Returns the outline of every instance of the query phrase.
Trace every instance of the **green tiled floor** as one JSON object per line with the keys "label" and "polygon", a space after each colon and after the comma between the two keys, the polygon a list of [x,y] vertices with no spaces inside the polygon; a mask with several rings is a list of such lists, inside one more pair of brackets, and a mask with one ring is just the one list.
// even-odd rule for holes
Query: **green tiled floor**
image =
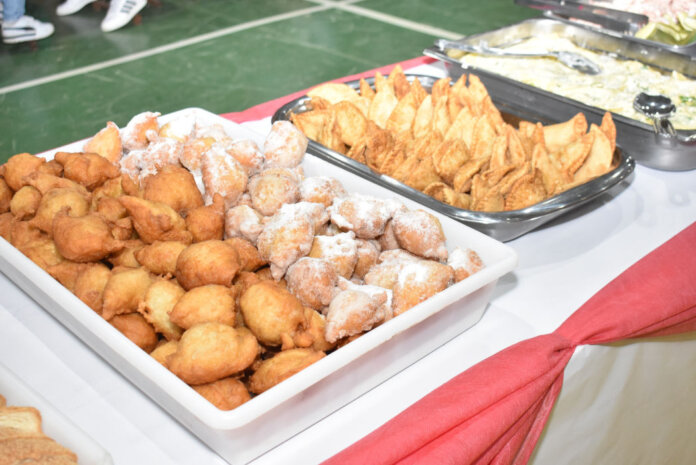
{"label": "green tiled floor", "polygon": [[[142,22],[108,34],[101,33],[99,24],[105,12],[98,4],[88,6],[76,15],[60,18],[53,14],[58,1],[28,0],[28,13],[55,23],[56,35],[31,47],[27,44],[0,46],[0,163],[18,151],[37,152],[90,136],[110,119],[123,126],[133,114],[146,110],[155,110],[164,113],[187,107],[197,106],[219,113],[242,110],[254,105],[330,79],[418,56],[435,36],[335,8],[335,3],[297,0],[163,0],[161,5],[150,5],[142,12]],[[469,34],[502,26],[533,16],[531,11],[515,6],[512,0],[472,1],[365,0],[358,2],[345,2],[359,7],[456,33]],[[83,67],[95,65],[142,53],[140,58],[86,73]],[[172,50],[149,55],[154,48],[171,45]],[[70,77],[52,80],[57,74],[79,70]],[[28,81],[31,86],[18,90],[12,87]],[[52,81],[42,84],[30,83],[41,77]],[[194,43],[177,47],[192,38]]]}

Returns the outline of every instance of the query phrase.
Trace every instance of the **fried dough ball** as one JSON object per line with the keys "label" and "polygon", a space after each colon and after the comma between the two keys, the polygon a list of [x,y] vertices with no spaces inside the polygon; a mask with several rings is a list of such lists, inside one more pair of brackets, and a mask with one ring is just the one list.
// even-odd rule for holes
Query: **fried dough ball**
{"label": "fried dough ball", "polygon": [[393,289],[398,279],[399,272],[406,263],[419,261],[419,258],[401,249],[394,249],[381,252],[378,259],[378,264],[373,266],[364,277],[365,284],[378,286],[387,289]]}
{"label": "fried dough ball", "polygon": [[[54,241],[44,236],[39,236],[39,237],[23,244],[24,245],[15,245],[20,251],[41,268],[47,271],[49,268],[62,262],[64,258],[59,252]],[[16,230],[13,234],[13,240],[15,235]]]}
{"label": "fried dough ball", "polygon": [[97,200],[95,211],[97,212],[108,221],[114,223],[121,219],[127,217],[128,213],[125,208],[116,198],[105,196]]}
{"label": "fried dough ball", "polygon": [[6,183],[12,191],[17,191],[23,186],[28,184],[25,177],[38,170],[40,166],[47,162],[45,159],[26,153],[22,153],[11,156],[3,166],[3,177]]}
{"label": "fried dough ball", "polygon": [[11,212],[0,213],[0,237],[2,237],[9,242],[12,243],[12,230],[15,222],[17,222],[14,216]]}
{"label": "fried dough ball", "polygon": [[91,190],[101,185],[107,180],[120,176],[120,171],[118,166],[96,153],[77,153],[57,152],[54,159],[63,166],[63,176],[82,185],[88,189]]}
{"label": "fried dough ball", "polygon": [[97,313],[101,314],[102,310],[104,290],[108,281],[111,276],[111,271],[108,267],[101,263],[93,263],[91,264],[86,264],[82,271],[77,275],[73,291],[75,295]]}
{"label": "fried dough ball", "polygon": [[453,282],[454,276],[454,271],[450,266],[441,264],[431,260],[420,260],[405,264],[399,272],[397,281],[393,288],[393,307],[395,316],[404,312],[448,287]]}
{"label": "fried dough ball", "polygon": [[222,196],[225,204],[225,208],[229,208],[235,205],[239,198],[246,190],[248,178],[247,174],[243,167],[231,156],[226,153],[222,145],[214,143],[211,148],[202,155],[201,162],[201,169],[203,181],[205,188],[205,198],[206,204],[211,204],[214,194],[218,194]]}
{"label": "fried dough ball", "polygon": [[283,335],[291,339],[301,331],[306,323],[302,303],[292,294],[271,281],[262,281],[248,288],[241,297],[239,302],[244,321],[246,325],[262,343],[273,346],[280,346],[283,342]]}
{"label": "fried dough ball", "polygon": [[404,249],[416,255],[427,258],[443,261],[447,259],[448,252],[445,246],[445,242],[446,238],[439,221],[435,216],[422,210],[412,210],[408,211],[400,211],[395,214],[392,220],[393,231],[400,246]]}
{"label": "fried dough ball", "polygon": [[306,348],[299,348],[280,352],[271,358],[260,363],[258,368],[252,375],[249,380],[249,389],[254,393],[259,394],[264,392],[293,375],[299,372],[324,357],[325,353]]}
{"label": "fried dough ball", "polygon": [[193,389],[214,405],[221,410],[232,410],[251,399],[251,397],[245,385],[238,379],[229,377],[210,383],[193,386]]}
{"label": "fried dough ball", "polygon": [[59,251],[65,258],[78,262],[91,262],[100,260],[110,254],[123,249],[124,245],[123,241],[114,239],[108,225],[104,219],[96,213],[74,218],[64,211],[60,211],[56,216],[53,223],[53,236]]}
{"label": "fried dough ball", "polygon": [[92,191],[92,196],[91,200],[92,204],[92,209],[97,209],[98,203],[104,198],[110,198],[114,200],[118,197],[124,195],[124,191],[122,183],[123,175],[118,177],[107,180],[103,184]]}
{"label": "fried dough ball", "polygon": [[199,190],[195,180],[190,171],[182,167],[173,165],[168,165],[159,169],[156,174],[147,177],[143,182],[143,198],[150,201],[163,203],[169,206],[177,212],[181,213],[203,205],[203,198]]}
{"label": "fried dough ball", "polygon": [[315,350],[325,352],[333,349],[336,347],[336,343],[331,343],[326,340],[325,335],[326,319],[321,313],[306,306],[305,311],[305,318],[307,322],[307,327],[306,332],[312,341],[311,348]]}
{"label": "fried dough ball", "polygon": [[155,330],[152,325],[148,323],[144,317],[138,313],[128,313],[130,314],[116,315],[108,322],[117,329],[130,340],[143,350],[149,353],[154,349],[158,342],[158,339]]}
{"label": "fried dough ball", "polygon": [[306,215],[312,222],[314,230],[316,231],[322,228],[329,220],[329,216],[327,211],[323,204],[302,201],[296,203],[283,205],[281,209],[284,215]]}
{"label": "fried dough ball", "polygon": [[330,304],[334,294],[334,289],[338,281],[338,274],[332,265],[325,260],[316,258],[303,257],[289,267],[285,278],[287,282],[289,291],[293,294],[306,306],[316,310],[319,310]]}
{"label": "fried dough ball", "polygon": [[186,292],[178,301],[169,315],[170,320],[182,328],[187,329],[197,324],[207,322],[216,322],[235,327],[236,319],[236,292],[232,288],[214,284],[210,284],[194,288]]}
{"label": "fried dough ball", "polygon": [[247,172],[247,176],[251,176],[257,173],[262,169],[264,162],[264,157],[256,143],[249,139],[242,139],[233,141],[225,145],[226,152],[236,160]]}
{"label": "fried dough ball", "polygon": [[137,268],[141,266],[136,258],[135,254],[144,247],[147,245],[139,239],[131,239],[123,241],[125,247],[120,251],[109,255],[106,259],[113,267]]}
{"label": "fried dough ball", "polygon": [[167,360],[169,356],[176,352],[178,347],[178,340],[172,340],[164,343],[159,344],[155,349],[150,352],[150,356],[152,357],[159,363],[165,367],[168,368]]}
{"label": "fried dough ball", "polygon": [[160,138],[150,143],[143,151],[136,150],[132,151],[120,160],[120,168],[121,172],[142,183],[147,177],[155,174],[164,167],[170,165],[178,165],[181,153],[183,152],[183,144],[178,140],[167,138]]}
{"label": "fried dough ball", "polygon": [[271,219],[258,238],[257,245],[260,254],[263,259],[270,263],[271,272],[274,280],[280,280],[289,266],[301,257],[307,255],[311,248],[314,235],[313,221],[306,215],[293,212],[284,206]]}
{"label": "fried dough ball", "polygon": [[10,210],[18,220],[24,220],[33,217],[36,213],[42,197],[41,193],[36,188],[27,185],[19,189],[12,197],[10,204]]}
{"label": "fried dough ball", "polygon": [[138,263],[147,269],[153,274],[158,275],[174,275],[176,271],[176,266],[177,260],[182,251],[188,246],[184,243],[176,241],[156,241],[151,244],[145,246],[134,252],[135,257]]}
{"label": "fried dough ball", "polygon": [[69,260],[62,260],[58,263],[47,267],[46,270],[51,276],[62,284],[67,289],[74,293],[77,277],[84,269],[88,265],[85,263],[80,263]]}
{"label": "fried dough ball", "polygon": [[53,224],[55,216],[61,211],[67,211],[68,215],[74,217],[80,217],[86,215],[89,211],[89,204],[82,194],[75,190],[70,188],[56,188],[50,190],[43,195],[40,202],[34,218],[30,221],[32,225],[51,235],[53,230]]}
{"label": "fried dough ball", "polygon": [[41,232],[41,230],[34,226],[31,221],[19,221],[15,220],[10,222],[11,229],[10,236],[10,241],[13,246],[21,250],[23,247],[41,239],[48,238],[48,236]]}
{"label": "fried dough ball", "polygon": [[165,204],[157,202],[153,202],[140,198],[132,196],[123,196],[118,199],[123,206],[127,209],[132,218],[133,224],[135,229],[142,240],[147,243],[151,243],[157,241],[181,241],[187,243],[191,243],[191,233],[186,230],[186,225],[185,220],[170,207]]}
{"label": "fried dough ball", "polygon": [[118,270],[114,269],[104,289],[103,297],[102,316],[107,320],[111,319],[114,315],[136,312],[140,303],[144,298],[147,291],[153,279],[146,269],[142,268],[138,268]]}
{"label": "fried dough ball", "polygon": [[182,251],[177,259],[176,270],[176,277],[180,284],[187,290],[208,284],[217,284],[225,286],[230,286],[236,274],[240,269],[240,260],[236,249],[223,241],[211,240],[192,244]]}
{"label": "fried dough ball", "polygon": [[285,204],[296,203],[299,199],[299,185],[296,176],[290,170],[266,170],[255,176],[250,179],[248,188],[253,208],[266,217],[274,214]]}
{"label": "fried dough ball", "polygon": [[87,152],[95,153],[112,163],[117,164],[121,157],[123,149],[119,129],[115,123],[108,121],[106,127],[102,129],[84,145],[83,150]]}
{"label": "fried dough ball", "polygon": [[393,227],[393,220],[389,220],[386,225],[383,233],[378,239],[379,245],[383,251],[389,250],[400,249],[400,247],[395,235]]}
{"label": "fried dough ball", "polygon": [[292,168],[298,166],[301,162],[306,150],[308,143],[307,137],[289,121],[280,120],[273,123],[264,143],[264,156],[268,167]]}
{"label": "fried dough ball", "polygon": [[172,322],[169,315],[172,310],[179,300],[185,293],[184,289],[175,282],[165,279],[156,279],[148,288],[145,294],[142,302],[138,305],[138,310],[151,325],[168,340],[178,340],[183,332],[182,328]]}
{"label": "fried dough ball", "polygon": [[224,242],[233,247],[238,253],[240,262],[241,270],[246,271],[255,271],[268,263],[260,257],[259,252],[251,242],[245,239],[237,237],[225,239]]}
{"label": "fried dough ball", "polygon": [[203,137],[201,138],[192,138],[185,142],[180,159],[181,164],[193,173],[201,173],[201,162],[203,153],[207,152],[215,142],[214,137]]}
{"label": "fried dough ball", "polygon": [[328,208],[331,217],[331,221],[342,229],[353,231],[357,237],[364,239],[374,239],[381,235],[384,231],[387,222],[397,210],[404,206],[395,201],[387,201],[368,196],[357,194],[353,194],[346,197],[336,198],[332,206]]}
{"label": "fried dough ball", "polygon": [[372,240],[370,241],[361,239],[357,239],[357,254],[358,258],[353,272],[355,277],[356,277],[362,280],[367,273],[377,262],[380,252],[379,242]]}
{"label": "fried dough ball", "polygon": [[344,290],[338,293],[331,302],[326,316],[325,337],[328,342],[335,342],[339,339],[358,334],[371,329],[377,324],[391,317],[391,309],[387,309],[388,291],[383,289],[378,293],[369,294],[359,289],[367,286],[360,286],[356,288]]}
{"label": "fried dough ball", "polygon": [[50,160],[38,167],[38,171],[44,173],[60,177],[63,176],[63,166],[55,160]]}
{"label": "fried dough ball", "polygon": [[160,137],[172,138],[182,142],[185,142],[189,140],[193,134],[195,123],[195,117],[191,115],[186,115],[171,120],[159,128],[158,135]]}
{"label": "fried dough ball", "polygon": [[13,196],[13,192],[12,191],[4,179],[0,177],[0,214],[6,212],[10,210],[10,203]]}
{"label": "fried dough ball", "polygon": [[229,376],[242,371],[251,365],[256,358],[260,350],[257,340],[251,332],[244,328],[235,328],[218,322],[206,322],[194,326],[184,332],[180,340],[176,351],[166,359],[170,370],[185,382],[189,384],[200,384],[209,383]]}
{"label": "fried dough ball", "polygon": [[185,220],[187,228],[192,235],[193,242],[200,242],[208,240],[222,240],[225,226],[224,202],[223,198],[218,194],[214,194],[212,204],[195,208],[188,210],[187,215]]}
{"label": "fried dough ball", "polygon": [[305,178],[300,185],[300,199],[304,201],[323,204],[327,208],[332,205],[335,198],[348,195],[342,184],[336,179],[329,177],[318,176]]}
{"label": "fried dough ball", "polygon": [[225,214],[225,238],[240,237],[248,240],[254,244],[256,244],[259,234],[263,231],[264,227],[262,222],[263,216],[251,207],[246,205],[239,205],[228,210]]}
{"label": "fried dough ball", "polygon": [[143,112],[132,117],[125,127],[120,132],[121,140],[123,149],[130,151],[135,150],[141,150],[146,148],[150,142],[156,139],[158,135],[159,125],[158,121],[159,113],[149,112]]}
{"label": "fried dough ball", "polygon": [[315,236],[309,254],[310,257],[323,259],[332,265],[338,275],[348,279],[352,276],[358,259],[358,255],[357,251],[358,245],[353,232],[337,234],[333,236]]}
{"label": "fried dough ball", "polygon": [[56,188],[68,188],[76,190],[88,200],[89,200],[90,195],[85,187],[78,183],[69,179],[61,177],[48,173],[37,171],[26,176],[24,179],[27,185],[31,185],[40,191],[44,195],[49,191]]}
{"label": "fried dough ball", "polygon": [[457,247],[450,255],[448,259],[448,265],[454,269],[454,281],[458,282],[479,271],[484,267],[483,261],[475,251],[471,249],[464,249]]}

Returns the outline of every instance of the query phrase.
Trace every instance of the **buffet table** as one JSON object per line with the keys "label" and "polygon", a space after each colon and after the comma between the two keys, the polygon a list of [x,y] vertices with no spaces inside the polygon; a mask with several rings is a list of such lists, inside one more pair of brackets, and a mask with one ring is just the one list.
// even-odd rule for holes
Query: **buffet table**
{"label": "buffet table", "polygon": [[[632,176],[619,189],[507,244],[519,254],[519,266],[499,281],[493,298],[481,322],[382,384],[255,460],[254,464],[297,463],[319,463],[346,448],[458,374],[519,341],[554,331],[581,305],[624,270],[696,220],[696,172],[665,172],[637,166]],[[696,416],[696,370],[696,334],[692,332],[673,336],[578,347],[565,370],[562,390],[530,463],[693,463],[696,459],[696,443],[691,440]],[[147,397],[1,274],[0,277],[0,361],[85,431],[110,453],[114,463],[226,463]],[[271,105],[229,117],[258,132],[265,134],[270,126]],[[441,65],[424,60],[406,62],[404,71],[440,77],[446,75]]]}

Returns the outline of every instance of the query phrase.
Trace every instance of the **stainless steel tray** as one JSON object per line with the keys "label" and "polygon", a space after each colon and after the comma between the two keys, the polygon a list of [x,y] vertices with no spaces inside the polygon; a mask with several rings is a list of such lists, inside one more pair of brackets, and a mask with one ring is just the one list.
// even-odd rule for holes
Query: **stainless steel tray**
{"label": "stainless steel tray", "polygon": [[[647,41],[628,40],[619,34],[613,34],[561,21],[543,18],[527,20],[495,30],[462,38],[460,42],[473,45],[485,43],[489,46],[496,46],[541,34],[551,33],[570,38],[580,46],[613,54],[619,57],[635,60],[670,71],[674,70],[690,77],[696,77],[696,57],[690,57],[658,47]],[[444,62],[449,74],[455,79],[464,73],[476,74],[488,89],[489,93],[501,102],[517,107],[533,108],[538,117],[554,120],[567,120],[579,112],[584,112],[589,123],[600,124],[605,110],[540,89],[479,68],[467,67],[459,61],[448,56],[440,49],[433,47],[423,50],[424,54]],[[653,168],[664,170],[680,171],[696,169],[696,130],[679,130],[674,137],[664,133],[657,134],[651,125],[617,114],[612,114],[617,130],[617,144],[633,156],[637,163]]]}
{"label": "stainless steel tray", "polygon": [[[501,241],[509,241],[537,228],[551,220],[577,208],[607,192],[621,189],[621,181],[625,179],[633,172],[635,164],[632,158],[618,146],[614,154],[616,167],[606,174],[525,209],[502,212],[484,212],[467,210],[454,207],[439,201],[388,176],[372,171],[369,167],[310,139],[307,153],[327,161],[430,208]],[[524,107],[498,101],[494,92],[489,89],[492,100],[503,114],[504,119],[512,122],[521,119],[548,124],[564,121],[559,117],[542,117]],[[309,110],[309,97],[303,96],[284,105],[275,112],[271,121],[290,120],[290,113],[301,113]],[[407,74],[407,78],[411,80],[417,77],[425,89],[429,90],[437,78],[430,76]],[[359,80],[345,83],[357,90],[359,86]],[[367,82],[372,85],[375,79],[368,77]]]}

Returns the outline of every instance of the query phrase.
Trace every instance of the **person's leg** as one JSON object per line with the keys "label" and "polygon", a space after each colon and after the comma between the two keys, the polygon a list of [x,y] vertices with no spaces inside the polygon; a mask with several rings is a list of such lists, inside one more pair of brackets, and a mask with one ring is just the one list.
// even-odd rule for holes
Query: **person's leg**
{"label": "person's leg", "polygon": [[25,10],[25,0],[0,0],[3,4],[3,22],[12,22],[17,20],[24,16]]}

